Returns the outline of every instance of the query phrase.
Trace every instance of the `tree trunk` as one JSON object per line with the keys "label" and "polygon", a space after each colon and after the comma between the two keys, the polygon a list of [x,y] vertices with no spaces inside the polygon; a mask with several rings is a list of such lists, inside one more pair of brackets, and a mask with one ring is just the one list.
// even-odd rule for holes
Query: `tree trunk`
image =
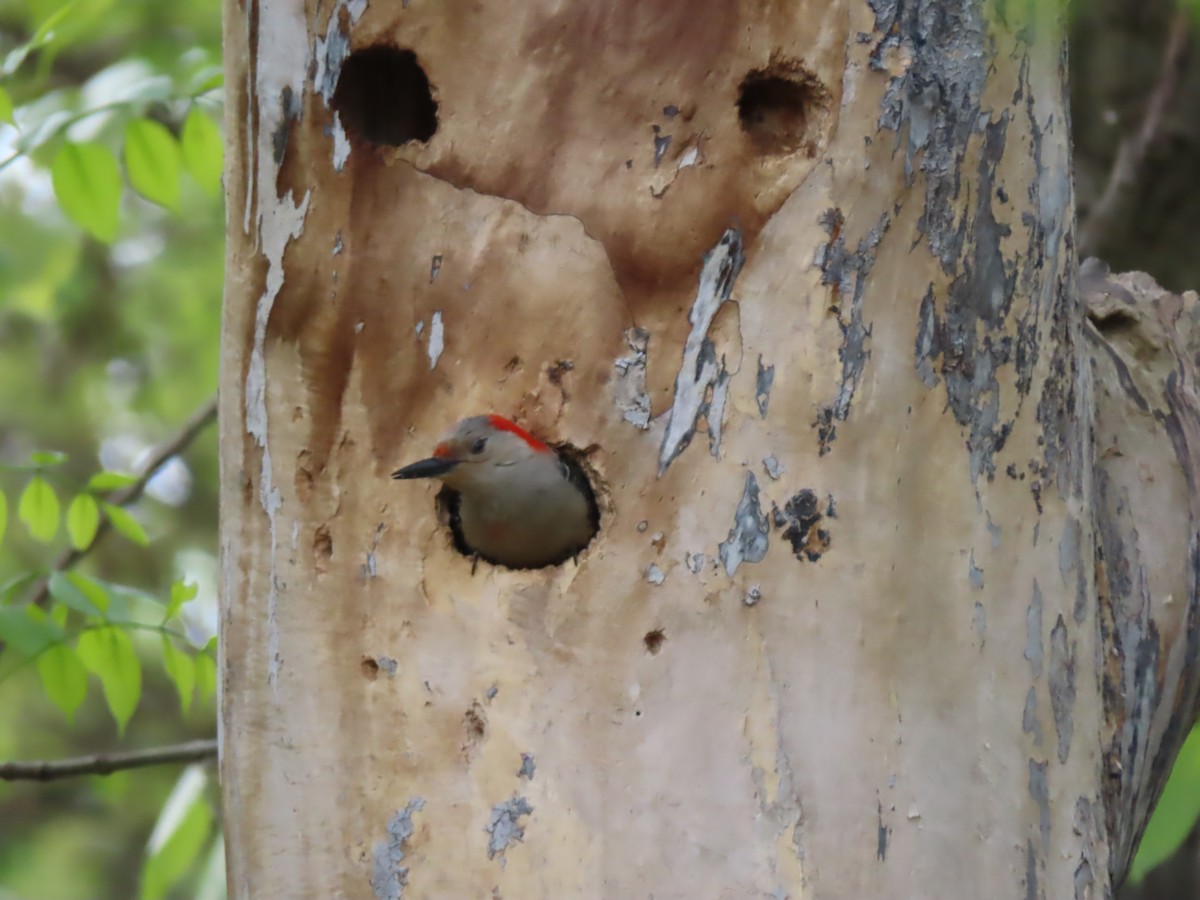
{"label": "tree trunk", "polygon": [[[1127,414],[1129,370],[1100,329],[1089,345],[1076,281],[1061,24],[1044,4],[934,2],[523,4],[229,2],[226,11],[229,254],[221,400],[223,603],[222,766],[230,897],[496,898],[1107,897],[1121,875],[1194,706],[1195,524],[1179,462],[1193,444],[1190,371],[1147,401],[1144,423]],[[513,572],[461,556],[435,511],[434,490],[388,479],[460,417],[493,410],[580,454],[602,504],[601,532],[575,565]],[[1154,513],[1143,470],[1093,465],[1093,431],[1116,446],[1131,421],[1161,470],[1169,517]],[[1093,424],[1093,374],[1112,390]],[[1169,524],[1169,548],[1146,540]]]}

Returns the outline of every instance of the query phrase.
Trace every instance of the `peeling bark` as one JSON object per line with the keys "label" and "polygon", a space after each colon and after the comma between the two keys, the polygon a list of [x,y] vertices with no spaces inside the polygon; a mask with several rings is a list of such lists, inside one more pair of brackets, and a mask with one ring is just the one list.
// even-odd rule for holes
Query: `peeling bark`
{"label": "peeling bark", "polygon": [[1167,777],[1176,752],[1195,719],[1200,689],[1200,592],[1196,581],[1200,570],[1200,499],[1195,480],[1200,470],[1200,413],[1196,363],[1200,349],[1200,303],[1195,292],[1172,295],[1141,272],[1110,277],[1105,266],[1090,259],[1083,269],[1082,286],[1087,300],[1090,359],[1097,387],[1096,448],[1097,595],[1105,652],[1102,671],[1105,704],[1106,820],[1113,844],[1114,871],[1125,872]]}
{"label": "peeling bark", "polygon": [[[230,897],[796,897],[950,896],[979,883],[997,895],[1107,897],[1122,875],[1195,703],[1196,448],[1200,447],[1190,326],[1196,297],[1125,301],[1128,284],[1111,278],[1088,326],[1076,287],[1061,26],[1048,4],[920,3],[389,4],[226,2],[229,243],[222,367],[222,772]],[[462,556],[432,492],[387,478],[459,417],[497,411],[572,454],[595,484],[602,530],[577,563],[519,573]]]}

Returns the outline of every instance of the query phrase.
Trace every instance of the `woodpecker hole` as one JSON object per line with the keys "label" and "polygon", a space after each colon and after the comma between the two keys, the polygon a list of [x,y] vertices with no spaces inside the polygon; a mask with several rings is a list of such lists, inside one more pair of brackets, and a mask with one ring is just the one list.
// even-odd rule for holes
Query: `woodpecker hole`
{"label": "woodpecker hole", "polygon": [[646,633],[643,640],[647,651],[652,655],[657,655],[661,649],[666,639],[665,632],[661,629],[655,629]]}
{"label": "woodpecker hole", "polygon": [[436,132],[438,125],[438,107],[428,78],[412,50],[380,45],[353,52],[343,63],[333,98],[333,107],[350,136],[378,145],[399,146],[413,141],[427,142]]}
{"label": "woodpecker hole", "polygon": [[368,656],[364,656],[361,661],[361,667],[364,677],[372,681],[378,678],[380,669],[380,665],[375,659]]}
{"label": "woodpecker hole", "polygon": [[547,563],[539,567],[527,567],[513,566],[478,552],[468,544],[463,535],[459,510],[460,500],[458,492],[444,485],[435,496],[435,507],[438,520],[449,528],[454,549],[463,556],[473,560],[477,558],[493,565],[511,569],[550,568],[569,562],[591,544],[600,528],[600,506],[595,486],[598,482],[595,471],[587,460],[588,454],[594,450],[595,446],[581,450],[569,444],[551,444],[552,447],[569,471],[571,481],[584,493],[588,506],[591,531],[587,542],[562,558]]}
{"label": "woodpecker hole", "polygon": [[780,61],[764,69],[750,72],[741,82],[737,104],[739,121],[742,129],[758,152],[763,155],[784,155],[802,151],[810,158],[815,157],[818,137],[830,103],[829,93],[816,75],[799,63]]}

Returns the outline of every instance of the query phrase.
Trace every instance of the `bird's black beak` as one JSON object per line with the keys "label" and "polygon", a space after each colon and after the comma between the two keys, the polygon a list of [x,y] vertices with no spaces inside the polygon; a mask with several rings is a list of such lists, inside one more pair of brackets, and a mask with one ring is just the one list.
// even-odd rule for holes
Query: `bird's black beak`
{"label": "bird's black beak", "polygon": [[459,461],[455,459],[440,457],[434,457],[415,462],[396,471],[391,475],[395,479],[403,480],[440,477],[450,471],[458,465]]}

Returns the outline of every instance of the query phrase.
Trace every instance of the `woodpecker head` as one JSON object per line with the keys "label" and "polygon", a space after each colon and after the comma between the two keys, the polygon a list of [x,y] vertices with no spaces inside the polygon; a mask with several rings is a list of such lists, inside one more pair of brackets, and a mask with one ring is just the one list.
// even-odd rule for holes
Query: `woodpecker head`
{"label": "woodpecker head", "polygon": [[557,460],[551,448],[514,423],[497,415],[482,415],[462,420],[438,442],[431,457],[408,465],[393,473],[394,479],[437,478],[450,488],[462,492],[504,481],[507,468],[520,467],[534,459]]}
{"label": "woodpecker head", "polygon": [[455,546],[461,553],[513,568],[536,568],[558,564],[577,555],[589,543],[599,527],[599,509],[586,473],[568,458],[508,420],[494,414],[464,419],[436,444],[432,457],[407,465],[392,474],[397,479],[437,478],[444,486],[438,497],[439,512],[445,512]]}

